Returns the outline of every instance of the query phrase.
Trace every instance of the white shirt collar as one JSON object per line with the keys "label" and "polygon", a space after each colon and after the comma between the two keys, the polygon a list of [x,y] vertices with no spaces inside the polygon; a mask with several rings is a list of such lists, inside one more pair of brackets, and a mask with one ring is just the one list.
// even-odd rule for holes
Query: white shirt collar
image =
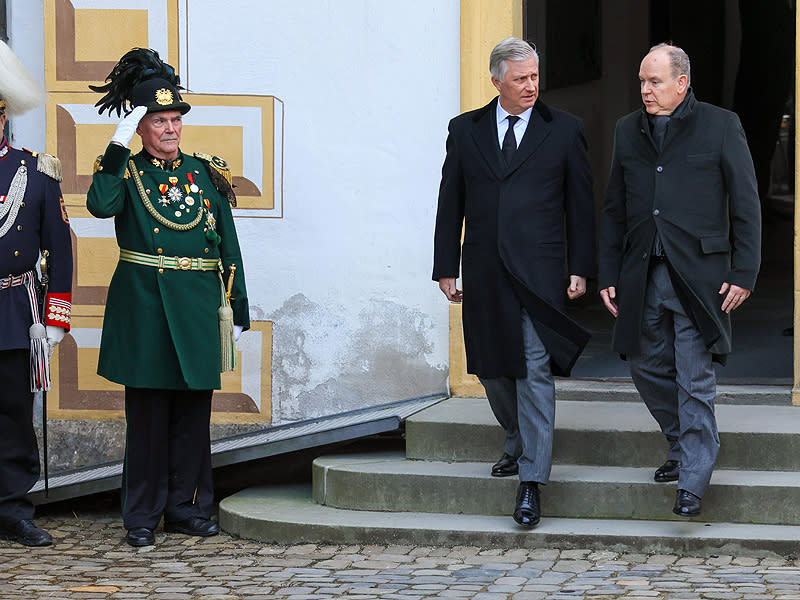
{"label": "white shirt collar", "polygon": [[[501,105],[499,98],[497,104],[496,116],[498,125],[506,119],[511,113],[507,112]],[[517,115],[523,122],[524,120],[527,126],[530,119],[533,107],[531,107],[518,115]]]}

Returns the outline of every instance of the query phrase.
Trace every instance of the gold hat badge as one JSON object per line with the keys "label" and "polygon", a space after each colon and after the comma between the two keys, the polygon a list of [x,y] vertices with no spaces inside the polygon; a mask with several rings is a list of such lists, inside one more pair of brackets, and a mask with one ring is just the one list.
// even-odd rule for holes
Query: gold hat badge
{"label": "gold hat badge", "polygon": [[165,88],[157,89],[155,93],[156,102],[160,105],[170,105],[173,101],[173,93],[169,90]]}

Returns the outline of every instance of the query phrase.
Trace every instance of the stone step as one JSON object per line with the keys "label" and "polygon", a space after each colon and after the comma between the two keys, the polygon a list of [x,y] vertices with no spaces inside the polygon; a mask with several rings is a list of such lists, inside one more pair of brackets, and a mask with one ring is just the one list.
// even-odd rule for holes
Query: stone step
{"label": "stone step", "polygon": [[458,545],[501,548],[516,547],[525,548],[554,547],[562,549],[583,548],[666,554],[719,554],[763,556],[770,553],[782,556],[796,554],[800,527],[792,526],[705,522],[700,520],[666,521],[556,518],[546,515],[534,530],[521,530],[509,516],[495,516],[409,512],[401,513],[338,509],[313,503],[309,485],[292,486],[257,487],[241,491],[221,501],[219,512],[220,526],[227,532],[244,538],[277,544],[323,543],[328,544],[432,545],[453,547]]}
{"label": "stone step", "polygon": [[[497,515],[510,515],[513,511],[518,478],[495,478],[490,475],[490,462],[452,462],[408,460],[399,451],[359,455],[317,457],[313,464],[313,500],[320,504],[343,509],[400,512]],[[554,465],[549,484],[542,489],[542,512],[546,517],[675,520],[681,519],[671,513],[677,485],[652,482],[652,468]],[[702,518],[707,521],[719,522],[800,525],[800,478],[796,472],[767,471],[717,470],[704,497]]]}
{"label": "stone step", "polygon": [[[555,379],[556,396],[557,400],[585,401],[612,401],[641,402],[641,399],[630,378],[624,381],[612,381],[577,379]],[[791,384],[782,385],[778,384],[765,385],[719,384],[717,388],[716,404],[775,405],[792,405]]]}
{"label": "stone step", "polygon": [[[653,470],[665,460],[667,445],[654,420],[642,402],[582,401],[557,400],[553,458],[554,464],[576,464],[643,467]],[[785,471],[800,470],[800,407],[765,405],[719,405],[716,410],[721,442],[721,448],[717,463],[718,468]],[[493,415],[485,398],[451,398],[408,418],[406,422],[406,450],[408,458],[427,460],[493,462],[502,454],[503,432]]]}

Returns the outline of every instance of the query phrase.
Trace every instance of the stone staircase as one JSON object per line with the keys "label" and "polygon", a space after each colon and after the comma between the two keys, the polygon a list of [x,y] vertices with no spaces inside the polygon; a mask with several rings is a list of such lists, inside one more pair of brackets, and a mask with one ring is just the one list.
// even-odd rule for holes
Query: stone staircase
{"label": "stone staircase", "polygon": [[220,526],[232,534],[274,543],[318,542],[323,543],[418,544],[520,547],[542,546],[607,548],[662,552],[797,553],[800,547],[800,409],[790,405],[788,388],[739,386],[721,390],[717,413],[722,446],[713,480],[703,502],[703,515],[691,520],[672,515],[676,484],[655,484],[652,479],[653,470],[664,460],[666,444],[643,404],[638,402],[630,384],[598,384],[590,389],[559,381],[552,481],[542,490],[542,523],[534,530],[519,529],[511,519],[518,480],[490,477],[490,466],[501,453],[503,435],[484,399],[450,398],[407,419],[405,453],[393,451],[361,455],[326,456],[314,460],[312,486],[252,487],[223,500],[220,505]]}

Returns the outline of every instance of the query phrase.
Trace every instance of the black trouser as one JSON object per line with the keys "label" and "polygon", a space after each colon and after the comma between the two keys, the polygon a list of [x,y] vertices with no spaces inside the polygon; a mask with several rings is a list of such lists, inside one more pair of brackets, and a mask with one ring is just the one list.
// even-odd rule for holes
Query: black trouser
{"label": "black trouser", "polygon": [[33,519],[34,508],[26,496],[28,492],[38,480],[40,471],[39,455],[37,441],[33,426],[33,394],[30,390],[30,350],[0,350],[0,520],[9,523],[24,519]]}
{"label": "black trouser", "polygon": [[211,469],[209,425],[213,390],[195,390],[187,391],[144,389],[125,387],[125,406],[127,423],[126,448],[122,484],[122,510],[125,529],[143,527],[155,529],[162,515],[169,521],[176,521],[194,517],[210,518],[212,512],[213,492]]}

